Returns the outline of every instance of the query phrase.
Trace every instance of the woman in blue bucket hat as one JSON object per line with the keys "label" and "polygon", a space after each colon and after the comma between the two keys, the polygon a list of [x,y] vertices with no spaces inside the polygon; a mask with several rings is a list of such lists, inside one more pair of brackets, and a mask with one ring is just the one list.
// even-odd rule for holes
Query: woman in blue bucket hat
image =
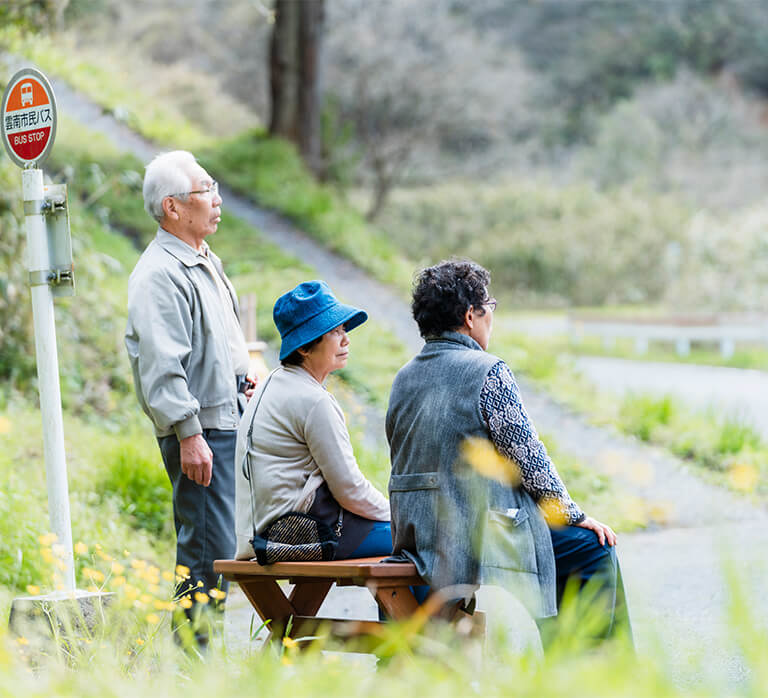
{"label": "woman in blue bucket hat", "polygon": [[237,497],[236,504],[237,559],[257,558],[263,564],[279,561],[363,557],[392,553],[389,501],[362,474],[356,461],[342,410],[324,384],[330,373],[345,366],[349,356],[349,332],[367,320],[366,311],[340,303],[324,281],[315,280],[302,283],[276,300],[272,316],[281,336],[280,366],[267,377],[251,399],[239,427],[236,454]]}

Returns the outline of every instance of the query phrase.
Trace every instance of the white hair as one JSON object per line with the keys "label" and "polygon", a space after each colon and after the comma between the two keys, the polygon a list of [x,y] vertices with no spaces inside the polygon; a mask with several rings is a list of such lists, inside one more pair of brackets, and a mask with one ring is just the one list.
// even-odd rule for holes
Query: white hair
{"label": "white hair", "polygon": [[[165,198],[171,195],[187,192],[192,188],[192,182],[191,173],[197,164],[195,157],[188,151],[179,150],[159,154],[147,165],[143,185],[143,196],[145,209],[149,215],[159,222],[164,218],[162,203]],[[178,198],[186,200],[189,196],[183,195]]]}

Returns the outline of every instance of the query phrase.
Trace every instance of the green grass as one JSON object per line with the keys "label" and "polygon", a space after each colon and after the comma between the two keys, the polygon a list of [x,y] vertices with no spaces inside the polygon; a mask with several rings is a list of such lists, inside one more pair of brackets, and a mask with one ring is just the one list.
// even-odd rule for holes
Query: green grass
{"label": "green grass", "polygon": [[[65,412],[65,443],[68,467],[73,539],[92,546],[98,543],[107,554],[122,556],[126,549],[136,556],[151,560],[167,569],[171,563],[172,538],[166,525],[161,536],[144,528],[141,523],[126,512],[127,508],[169,507],[171,494],[138,485],[133,492],[110,490],[109,485],[119,474],[123,474],[126,460],[147,474],[149,483],[157,480],[153,468],[165,477],[158,449],[149,428],[137,428],[137,415],[132,411],[118,414],[109,420],[77,417]],[[49,531],[45,469],[42,450],[42,423],[39,411],[27,401],[17,396],[9,401],[2,413],[0,436],[0,586],[22,593],[30,583],[50,590],[55,586],[53,575],[56,570],[42,557],[39,536]],[[87,563],[80,560],[78,571]]]}
{"label": "green grass", "polygon": [[147,93],[145,80],[140,80],[112,57],[101,53],[98,59],[78,49],[73,38],[65,34],[60,34],[54,37],[20,32],[12,27],[4,27],[0,33],[0,45],[5,46],[9,52],[26,57],[38,64],[44,72],[64,79],[135,130],[157,143],[194,150],[208,143],[210,139],[205,132],[187,120],[180,109],[171,100],[152,97]]}
{"label": "green grass", "polygon": [[383,232],[365,222],[361,215],[344,202],[334,190],[317,182],[306,170],[295,148],[289,142],[267,137],[262,131],[249,131],[223,142],[218,142],[201,152],[201,160],[208,169],[238,192],[262,205],[282,212],[325,246],[348,258],[380,280],[393,284],[405,294],[409,288],[413,268],[411,263],[406,261]]}

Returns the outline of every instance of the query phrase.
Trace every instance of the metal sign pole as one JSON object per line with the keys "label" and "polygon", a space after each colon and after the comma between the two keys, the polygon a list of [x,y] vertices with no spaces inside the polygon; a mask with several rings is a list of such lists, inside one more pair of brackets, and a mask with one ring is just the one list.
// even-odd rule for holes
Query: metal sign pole
{"label": "metal sign pole", "polygon": [[60,554],[64,564],[63,577],[63,591],[75,592],[75,582],[72,539],[59,375],[53,297],[49,279],[51,268],[46,223],[43,216],[44,198],[43,173],[41,169],[33,168],[22,171],[22,183],[27,237],[28,263],[33,311],[36,355],[43,428],[43,437],[51,532],[57,535]]}

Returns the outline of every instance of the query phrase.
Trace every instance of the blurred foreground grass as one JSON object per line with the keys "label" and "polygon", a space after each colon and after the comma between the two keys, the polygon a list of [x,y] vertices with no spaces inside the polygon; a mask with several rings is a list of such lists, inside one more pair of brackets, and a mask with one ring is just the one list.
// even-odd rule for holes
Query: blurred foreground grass
{"label": "blurred foreground grass", "polygon": [[105,569],[105,588],[115,587],[115,597],[105,613],[105,622],[73,643],[37,644],[35,637],[11,635],[0,625],[0,696],[117,696],[151,695],[195,697],[235,695],[342,696],[527,696],[543,698],[573,694],[608,698],[694,696],[763,696],[768,674],[764,657],[768,649],[768,638],[751,611],[751,601],[733,574],[728,574],[728,619],[721,639],[728,657],[733,657],[741,669],[739,676],[713,673],[705,655],[697,655],[696,638],[690,638],[690,655],[682,667],[651,642],[636,654],[621,641],[594,648],[587,638],[593,615],[578,602],[564,606],[560,620],[566,630],[543,657],[535,644],[522,650],[500,617],[483,644],[454,635],[450,629],[437,626],[417,635],[405,624],[385,627],[382,657],[377,666],[372,657],[345,654],[320,631],[314,642],[290,637],[266,649],[242,636],[236,649],[217,639],[202,657],[174,643],[168,626],[174,603],[156,602],[153,587],[171,585],[156,568],[124,559],[95,561],[92,576]]}

